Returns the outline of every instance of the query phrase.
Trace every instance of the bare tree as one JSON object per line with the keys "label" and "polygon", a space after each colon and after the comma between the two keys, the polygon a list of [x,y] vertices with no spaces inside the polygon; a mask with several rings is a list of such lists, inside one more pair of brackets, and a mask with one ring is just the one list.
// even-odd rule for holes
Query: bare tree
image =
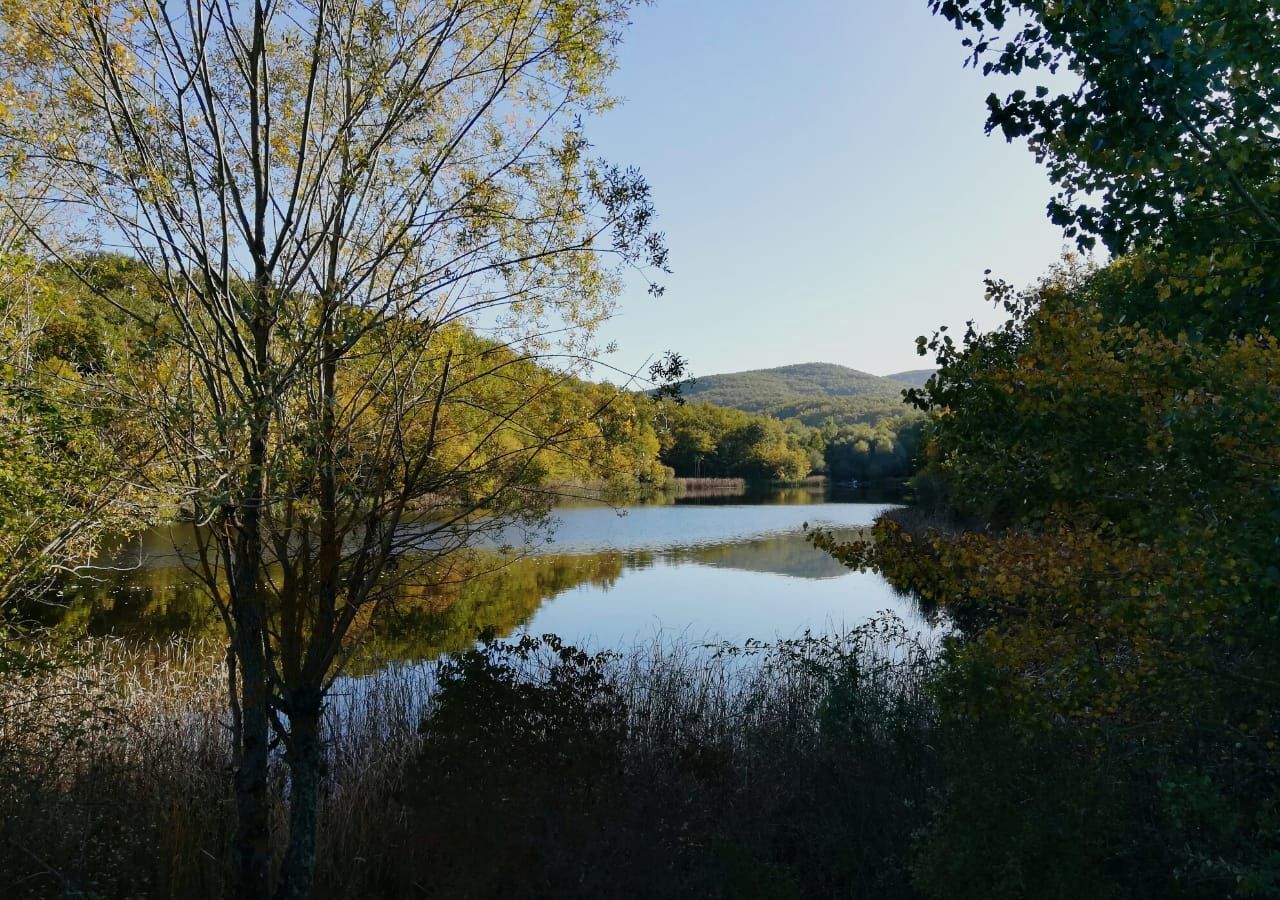
{"label": "bare tree", "polygon": [[[272,865],[267,776],[272,729],[282,740],[290,773],[290,830],[276,896],[308,896],[314,868],[324,698],[340,666],[413,565],[466,548],[485,530],[540,512],[517,500],[543,453],[575,438],[572,422],[549,427],[523,415],[554,382],[504,376],[533,354],[588,358],[593,328],[610,310],[618,265],[665,263],[645,184],[638,175],[589,159],[580,120],[609,104],[601,85],[632,0],[251,0],[53,1],[6,11],[3,63],[16,100],[2,122],[6,163],[35,172],[52,189],[7,201],[48,253],[65,257],[30,209],[33,201],[78,212],[103,245],[122,245],[147,266],[176,325],[175,354],[135,397],[165,454],[167,474],[186,511],[205,525],[198,568],[226,623],[238,817],[233,859],[236,896],[266,897]],[[458,350],[458,323],[493,329],[507,346]]]}

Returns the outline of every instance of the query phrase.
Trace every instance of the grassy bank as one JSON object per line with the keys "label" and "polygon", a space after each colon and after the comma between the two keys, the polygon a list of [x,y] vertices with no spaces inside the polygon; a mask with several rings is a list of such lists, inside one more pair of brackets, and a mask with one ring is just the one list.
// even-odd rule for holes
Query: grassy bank
{"label": "grassy bank", "polygon": [[[322,815],[317,897],[708,897],[912,896],[906,862],[912,833],[922,825],[935,776],[929,654],[899,624],[885,619],[840,637],[719,649],[657,644],[622,654],[588,654],[550,639],[494,644],[440,667],[398,667],[341,687],[327,722],[327,776]],[[3,700],[0,868],[8,897],[221,897],[233,811],[228,788],[229,744],[223,722],[221,660],[211,646],[147,653],[116,642],[79,647],[87,661],[11,683]],[[278,827],[286,801],[279,772],[274,783]]]}

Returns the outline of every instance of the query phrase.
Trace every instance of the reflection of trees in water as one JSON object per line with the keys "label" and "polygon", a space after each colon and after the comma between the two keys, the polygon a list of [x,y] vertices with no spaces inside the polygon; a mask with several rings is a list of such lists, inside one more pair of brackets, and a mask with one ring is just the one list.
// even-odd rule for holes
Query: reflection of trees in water
{"label": "reflection of trees in water", "polygon": [[382,659],[427,659],[469,648],[481,635],[508,636],[531,618],[544,601],[570,589],[589,584],[605,589],[612,587],[627,566],[624,554],[612,551],[592,554],[526,556],[503,563],[494,557],[480,557],[470,564],[487,568],[481,575],[455,572],[453,577],[441,583],[405,586],[393,612],[370,643],[372,654]]}
{"label": "reflection of trees in water", "polygon": [[[656,563],[689,564],[810,579],[842,577],[849,571],[827,554],[812,547],[802,534],[794,533],[740,542],[654,551],[609,551],[581,554],[548,554],[503,558],[493,554],[474,554],[412,583],[399,585],[388,615],[371,636],[369,657],[384,660],[424,660],[470,647],[481,634],[507,636],[526,624],[545,601],[585,584],[608,591],[625,572],[652,568]],[[218,623],[203,588],[183,566],[147,566],[110,574],[110,580],[82,580],[66,587],[63,605],[39,607],[39,618],[71,635],[114,635],[129,639],[162,642],[175,638],[214,637]]]}
{"label": "reflection of trees in water", "polygon": [[656,502],[667,502],[676,505],[751,505],[774,506],[810,505],[826,502],[855,503],[903,503],[910,492],[906,484],[896,479],[855,485],[839,483],[827,479],[798,484],[747,483],[740,489],[689,493],[665,497]]}
{"label": "reflection of trees in water", "polygon": [[[508,560],[480,553],[414,583],[400,585],[386,621],[373,636],[369,653],[382,659],[426,659],[470,646],[486,630],[504,637],[526,622],[546,599],[583,584],[610,588],[630,563],[618,552],[592,554],[527,556]],[[181,566],[155,566],[114,573],[112,580],[81,581],[66,588],[61,605],[42,605],[36,612],[42,620],[70,634],[110,635],[150,641],[213,636],[218,623],[203,587]]]}
{"label": "reflection of trees in water", "polygon": [[183,566],[156,566],[104,573],[72,582],[63,589],[63,602],[58,605],[41,604],[33,610],[38,618],[64,632],[79,635],[111,635],[142,640],[166,640],[172,636],[199,637],[209,635],[218,623],[207,593]]}
{"label": "reflection of trees in water", "polygon": [[827,491],[825,484],[820,482],[806,485],[780,485],[765,483],[747,483],[739,488],[728,488],[720,490],[702,488],[675,495],[669,500],[676,505],[739,505],[745,503],[749,505],[808,505],[823,502]]}

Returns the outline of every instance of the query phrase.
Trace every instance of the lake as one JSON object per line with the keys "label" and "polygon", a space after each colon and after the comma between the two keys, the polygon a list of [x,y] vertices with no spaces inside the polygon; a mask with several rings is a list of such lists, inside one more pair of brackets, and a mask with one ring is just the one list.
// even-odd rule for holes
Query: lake
{"label": "lake", "polygon": [[[554,531],[531,552],[509,562],[483,559],[449,582],[403,590],[400,601],[373,638],[372,651],[382,659],[425,660],[470,646],[480,634],[554,633],[571,642],[598,648],[625,647],[659,638],[693,643],[786,637],[855,627],[885,609],[924,631],[928,627],[910,599],[899,594],[877,574],[852,572],[805,541],[805,524],[853,534],[892,504],[840,489],[770,489],[736,497],[692,498],[616,509],[604,506],[578,506],[556,509]],[[216,633],[217,623],[176,551],[190,536],[185,526],[153,530],[121,550],[114,562],[122,567],[69,590],[53,618],[65,629],[159,640]]]}

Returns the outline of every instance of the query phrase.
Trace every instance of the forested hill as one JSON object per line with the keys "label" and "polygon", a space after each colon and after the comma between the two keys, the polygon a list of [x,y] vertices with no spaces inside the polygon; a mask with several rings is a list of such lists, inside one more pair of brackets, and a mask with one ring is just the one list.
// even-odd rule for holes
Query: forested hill
{"label": "forested hill", "polygon": [[935,374],[936,369],[918,369],[894,373],[884,377],[888,379],[906,384],[912,386],[920,387],[924,386],[930,377]]}
{"label": "forested hill", "polygon": [[769,369],[703,376],[681,386],[683,395],[690,399],[751,412],[762,413],[782,419],[795,418],[815,428],[830,418],[840,425],[875,422],[907,412],[902,397],[904,382],[829,363],[806,363]]}

